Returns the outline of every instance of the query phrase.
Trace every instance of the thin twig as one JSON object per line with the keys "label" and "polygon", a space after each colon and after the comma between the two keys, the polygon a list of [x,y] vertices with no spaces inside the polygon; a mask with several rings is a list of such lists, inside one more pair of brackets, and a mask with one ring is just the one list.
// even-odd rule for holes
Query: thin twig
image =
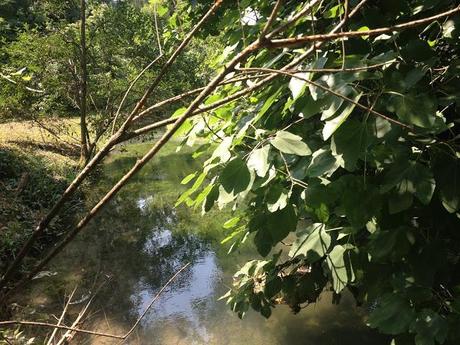
{"label": "thin twig", "polygon": [[161,295],[168,286],[190,265],[190,263],[187,263],[169,279],[167,283],[161,288],[151,301],[147,307],[144,311],[136,321],[129,331],[123,336],[123,340],[118,344],[122,344],[134,331],[145,316],[152,306]]}
{"label": "thin twig", "polygon": [[160,55],[163,55],[162,48],[159,31],[158,19],[157,16],[158,16],[157,9],[157,3],[155,0],[154,5],[154,18],[156,33],[157,42],[159,49]]}
{"label": "thin twig", "polygon": [[245,32],[244,25],[241,15],[242,15],[242,11],[241,9],[240,2],[241,1],[237,0],[237,4],[239,16],[239,20],[242,33],[243,44],[244,48],[247,46],[247,41]]}
{"label": "thin twig", "polygon": [[283,0],[277,0],[267,21],[260,35],[261,39],[266,39],[266,35],[271,26],[275,20],[278,13],[281,7]]}
{"label": "thin twig", "polygon": [[[346,69],[345,68],[346,58],[346,53],[345,38],[342,38],[341,42],[342,48],[342,70]],[[343,20],[345,24],[344,23],[344,27],[348,26],[346,25],[348,20],[349,10],[349,4],[348,0],[344,0],[344,13]],[[341,32],[343,32],[343,28],[342,27]]]}
{"label": "thin twig", "polygon": [[[57,324],[58,326],[61,325],[61,324],[64,319],[65,315],[74,295],[77,289],[77,286],[75,286],[75,287],[71,293],[68,298],[68,300],[65,305],[61,315],[59,319]],[[58,330],[58,328],[55,328],[52,333],[47,343],[47,345],[52,345],[54,338]]]}
{"label": "thin twig", "polygon": [[[111,277],[109,279],[101,283],[91,297],[84,307],[79,313],[72,325],[72,328],[77,328],[77,327],[80,323],[83,317],[86,313],[92,302],[98,293],[106,283],[110,281]],[[68,330],[61,338],[58,342],[57,345],[61,345],[71,337],[72,331]]]}

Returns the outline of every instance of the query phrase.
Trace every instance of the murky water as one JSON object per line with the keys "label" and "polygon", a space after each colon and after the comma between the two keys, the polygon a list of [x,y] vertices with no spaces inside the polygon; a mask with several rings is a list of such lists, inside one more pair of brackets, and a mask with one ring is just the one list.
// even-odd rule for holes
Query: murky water
{"label": "murky water", "polygon": [[[160,296],[126,344],[174,345],[181,344],[226,344],[273,345],[278,344],[307,345],[388,344],[388,340],[374,333],[364,325],[365,312],[355,307],[352,297],[345,295],[340,305],[332,305],[332,295],[325,293],[317,304],[309,306],[296,316],[287,307],[279,306],[268,321],[251,311],[242,321],[218,298],[225,293],[238,264],[258,256],[249,245],[233,255],[226,255],[228,248],[218,244],[226,236],[221,228],[226,216],[216,212],[203,218],[198,212],[184,207],[174,208],[174,201],[180,193],[179,180],[199,167],[187,153],[174,153],[170,150],[143,170],[137,178],[123,190],[85,232],[49,268],[51,276],[35,280],[29,292],[18,299],[18,304],[32,304],[34,308],[17,308],[34,319],[51,312],[59,316],[62,309],[65,294],[78,287],[69,315],[70,319],[84,306],[91,294],[96,295],[84,327],[99,331],[122,335],[131,327],[160,289],[178,269],[190,261],[190,266]],[[136,154],[146,149],[144,145],[132,145],[127,152],[114,154],[105,166],[104,174],[108,182],[116,180],[136,160]],[[77,344],[117,344],[114,340],[98,337],[79,337]],[[100,186],[94,192],[95,199],[107,186]]]}

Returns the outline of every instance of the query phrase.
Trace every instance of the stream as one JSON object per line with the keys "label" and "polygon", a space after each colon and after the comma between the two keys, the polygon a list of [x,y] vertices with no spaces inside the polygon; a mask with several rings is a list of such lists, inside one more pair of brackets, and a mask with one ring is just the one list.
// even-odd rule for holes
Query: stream
{"label": "stream", "polygon": [[[125,334],[142,313],[159,290],[181,267],[190,261],[190,266],[161,294],[125,344],[170,345],[186,344],[195,345],[208,344],[231,345],[235,344],[264,345],[346,345],[351,344],[370,345],[389,344],[388,338],[380,336],[365,325],[366,311],[356,307],[352,297],[345,293],[339,305],[332,304],[332,295],[324,292],[318,304],[308,306],[295,316],[287,306],[278,306],[268,320],[251,310],[242,321],[218,298],[225,293],[232,281],[232,275],[245,260],[260,258],[250,243],[231,255],[227,254],[229,246],[219,244],[227,236],[222,226],[229,214],[216,211],[202,217],[200,211],[181,206],[174,208],[174,204],[183,189],[179,182],[187,175],[199,169],[199,163],[186,152],[176,153],[173,147],[168,147],[161,155],[143,169],[115,198],[91,224],[66,250],[57,257],[25,293],[17,298],[17,309],[25,318],[38,320],[52,314],[59,317],[65,303],[65,299],[76,286],[76,291],[68,313],[69,320],[75,317],[94,294],[84,328],[115,334]],[[87,201],[89,206],[115,181],[124,173],[147,148],[148,144],[131,144],[119,152],[113,153],[104,166],[100,180],[104,182],[95,186]],[[116,340],[93,336],[78,336],[77,344],[117,344]]]}

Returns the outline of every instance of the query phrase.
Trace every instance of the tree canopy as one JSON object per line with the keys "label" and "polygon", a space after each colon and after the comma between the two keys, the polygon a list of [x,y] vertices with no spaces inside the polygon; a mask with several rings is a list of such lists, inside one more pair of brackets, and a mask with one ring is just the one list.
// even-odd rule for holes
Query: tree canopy
{"label": "tree canopy", "polygon": [[[268,318],[279,303],[288,304],[294,312],[317,300],[325,289],[334,291],[334,302],[338,303],[345,288],[353,294],[358,304],[370,306],[369,326],[394,337],[393,344],[455,344],[459,342],[460,306],[460,226],[459,69],[459,43],[460,7],[455,0],[402,0],[368,1],[219,0],[182,2],[176,7],[164,1],[150,2],[159,17],[164,16],[164,41],[172,44],[164,50],[169,57],[140,101],[122,117],[125,121],[78,176],[57,204],[56,210],[116,144],[169,124],[161,138],[66,236],[61,245],[51,251],[29,276],[41,268],[72,240],[107,202],[175,136],[185,145],[199,145],[194,157],[209,156],[202,169],[184,178],[183,184],[191,186],[177,201],[207,212],[212,208],[229,207],[235,215],[224,224],[226,237],[223,241],[233,253],[244,241],[253,241],[261,257],[248,262],[236,274],[233,286],[224,297],[231,308],[242,318],[250,307]],[[147,101],[167,70],[175,63],[193,67],[194,60],[175,60],[194,36],[199,37],[202,49],[217,36],[226,47],[214,62],[215,75],[206,86],[167,100],[165,104],[193,95],[198,95],[183,108],[175,109],[171,119],[137,126],[137,121],[164,104]],[[118,15],[127,15],[132,23],[143,22],[143,14],[128,11],[114,14],[102,6],[99,10],[111,13],[100,22],[96,10],[88,25],[103,36],[93,41],[96,56],[92,80],[104,83],[112,82],[111,73],[126,73],[130,68],[120,56],[128,55],[138,58],[147,46],[143,40],[151,34],[152,21],[145,27],[117,27]],[[57,211],[53,209],[38,226],[35,233],[42,233]],[[103,43],[109,40],[121,40],[123,49],[114,51]],[[174,79],[165,78],[159,89],[171,87]],[[108,33],[100,29],[104,23],[116,23]],[[22,260],[28,248],[27,243],[13,266]]]}

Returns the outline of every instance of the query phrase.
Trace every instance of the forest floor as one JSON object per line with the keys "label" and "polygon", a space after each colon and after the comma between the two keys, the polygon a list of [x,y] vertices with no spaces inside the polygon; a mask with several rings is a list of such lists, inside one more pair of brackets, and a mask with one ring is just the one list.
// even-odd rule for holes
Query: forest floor
{"label": "forest floor", "polygon": [[[37,222],[52,206],[73,178],[78,170],[79,153],[78,144],[78,119],[59,119],[44,123],[28,122],[12,122],[0,124],[0,271],[4,271],[5,267],[32,231]],[[50,227],[47,233],[37,244],[32,254],[38,254],[57,239],[62,232],[64,225],[71,221],[70,217],[81,204],[81,194],[69,203],[68,207],[63,214]]]}

